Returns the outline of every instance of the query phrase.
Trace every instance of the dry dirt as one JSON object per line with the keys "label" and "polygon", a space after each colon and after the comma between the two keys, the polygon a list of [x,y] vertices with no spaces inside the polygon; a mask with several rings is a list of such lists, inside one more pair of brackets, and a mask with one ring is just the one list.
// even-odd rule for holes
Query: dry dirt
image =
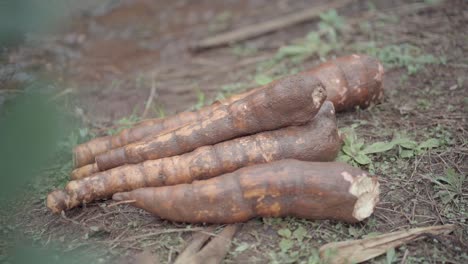
{"label": "dry dirt", "polygon": [[[453,223],[458,227],[453,234],[419,241],[397,250],[395,260],[416,263],[467,263],[467,183],[462,183],[462,192],[457,203],[444,204],[436,194],[438,190],[428,178],[443,175],[449,167],[462,176],[468,173],[467,144],[468,70],[468,5],[466,1],[445,1],[439,5],[414,11],[405,8],[410,1],[373,1],[379,12],[397,17],[396,21],[387,21],[378,16],[368,16],[366,1],[354,1],[338,13],[348,19],[361,19],[369,24],[370,32],[356,26],[346,30],[341,39],[344,48],[332,51],[326,58],[348,54],[355,51],[353,44],[373,40],[383,45],[413,44],[428,54],[445,57],[445,64],[428,64],[415,74],[408,75],[404,66],[387,70],[385,78],[386,100],[380,106],[338,115],[340,128],[360,123],[355,132],[366,141],[390,140],[395,133],[404,132],[419,142],[434,136],[446,142],[441,148],[404,160],[388,155],[374,157],[375,172],[382,183],[381,201],[374,215],[362,223],[351,225],[328,221],[309,221],[294,219],[257,219],[244,223],[237,236],[225,263],[251,263],[307,261],[314,253],[313,249],[327,242],[361,237],[372,232],[387,232],[415,227]],[[117,120],[132,114],[141,115],[153,85],[157,88],[147,117],[157,116],[160,109],[170,114],[189,109],[198,102],[197,95],[203,92],[208,99],[213,99],[223,85],[242,82],[251,86],[258,63],[273,56],[278,48],[306,35],[317,28],[317,20],[287,28],[243,43],[257,50],[249,56],[236,56],[233,47],[223,47],[195,54],[188,51],[188,47],[193,41],[220,31],[246,26],[313,5],[323,5],[326,1],[254,0],[232,1],[170,1],[122,0],[91,4],[70,18],[71,23],[63,27],[60,32],[31,44],[27,43],[9,54],[9,63],[21,71],[39,70],[43,74],[54,77],[82,115],[85,124],[98,134]],[[199,227],[168,222],[126,205],[109,207],[110,202],[96,202],[70,211],[64,216],[52,215],[44,206],[43,196],[31,195],[14,216],[16,225],[26,237],[32,237],[37,245],[59,244],[60,249],[67,252],[85,252],[96,257],[96,261],[132,261],[136,254],[148,249],[162,263],[173,261],[190,236],[190,229]],[[307,230],[306,238],[284,254],[280,252],[278,229],[286,228],[295,231],[300,225]],[[300,66],[306,68],[318,63],[318,56],[312,56]],[[48,191],[57,186],[49,186]]]}

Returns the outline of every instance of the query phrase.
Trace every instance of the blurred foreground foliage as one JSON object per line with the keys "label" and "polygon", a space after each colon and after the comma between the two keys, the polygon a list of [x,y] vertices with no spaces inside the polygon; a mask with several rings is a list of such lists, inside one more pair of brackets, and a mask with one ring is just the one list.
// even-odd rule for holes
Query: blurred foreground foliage
{"label": "blurred foreground foliage", "polygon": [[70,1],[68,0],[49,0],[45,1],[41,0],[2,0],[0,3],[0,47],[8,47],[17,45],[23,40],[27,34],[34,33],[41,33],[52,30],[58,23],[59,19],[64,18],[66,8]]}
{"label": "blurred foreground foliage", "polygon": [[[50,182],[57,174],[49,168],[57,168],[57,164],[68,164],[71,160],[71,148],[82,140],[82,136],[74,136],[79,129],[81,123],[64,104],[54,99],[53,90],[47,82],[36,82],[21,89],[22,93],[6,101],[0,108],[0,193],[1,225],[9,228],[0,228],[0,247],[5,246],[0,251],[0,263],[91,263],[89,252],[80,255],[80,249],[64,253],[54,246],[53,239],[47,247],[39,246],[26,235],[18,222],[24,219],[15,219],[16,211],[27,210],[23,208],[25,201],[41,199],[37,194],[37,190],[31,188],[35,182]],[[50,185],[42,191],[50,190]],[[41,230],[40,225],[36,229]],[[65,244],[59,247],[64,248]],[[68,171],[63,175],[68,175]]]}

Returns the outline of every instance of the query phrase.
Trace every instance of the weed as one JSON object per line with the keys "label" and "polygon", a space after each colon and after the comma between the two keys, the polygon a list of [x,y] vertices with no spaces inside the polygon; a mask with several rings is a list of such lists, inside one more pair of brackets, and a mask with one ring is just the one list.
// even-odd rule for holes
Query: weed
{"label": "weed", "polygon": [[162,118],[166,117],[166,112],[163,106],[162,106],[158,104],[153,107],[153,110],[158,118]]}
{"label": "weed", "polygon": [[206,98],[205,93],[199,90],[197,90],[197,102],[194,107],[195,110],[199,110],[200,109],[206,105]]}
{"label": "weed", "polygon": [[428,110],[431,106],[431,102],[428,100],[424,98],[419,98],[421,99],[417,99],[417,105],[418,109],[423,110]]}
{"label": "weed", "polygon": [[238,82],[234,83],[228,84],[221,86],[221,92],[220,90],[215,98],[215,100],[219,100],[224,99],[233,95],[233,94],[242,92],[246,90],[249,86],[247,83],[242,82]]}
{"label": "weed", "polygon": [[[316,31],[309,32],[304,38],[296,43],[284,46],[279,49],[273,58],[262,62],[257,65],[257,73],[255,79],[257,83],[264,83],[268,80],[273,79],[277,79],[283,75],[296,73],[300,70],[291,66],[286,67],[283,63],[289,62],[296,66],[300,64],[304,61],[314,56],[318,56],[321,58],[327,55],[332,51],[340,48],[339,34],[344,28],[345,22],[343,18],[337,14],[336,10],[332,10],[325,13],[320,16],[319,29]],[[273,69],[283,67],[283,68],[278,71],[278,74],[266,74],[266,72],[273,72]]]}
{"label": "weed", "polygon": [[290,58],[293,63],[299,63],[315,55],[322,57],[326,56],[331,51],[340,48],[338,37],[338,33],[344,29],[345,22],[343,18],[337,14],[336,10],[332,10],[320,15],[321,21],[319,24],[319,30],[308,33],[303,41],[297,44],[281,47],[275,56],[278,61],[285,58]]}
{"label": "weed", "polygon": [[237,44],[239,45],[233,45],[231,49],[231,52],[235,55],[241,57],[245,57],[255,55],[258,51],[259,50],[255,47],[247,45]]}
{"label": "weed", "polygon": [[442,176],[438,176],[431,180],[435,184],[435,189],[439,191],[434,196],[440,199],[444,205],[451,203],[458,205],[463,198],[463,184],[466,179],[466,175],[457,173],[453,168],[448,168],[450,169],[445,170],[445,174]]}
{"label": "weed", "polygon": [[410,75],[414,74],[418,72],[422,69],[424,65],[431,64],[439,64],[444,62],[444,57],[437,58],[432,55],[427,54],[423,54],[422,50],[415,46],[407,43],[399,45],[389,45],[382,47],[378,47],[375,42],[368,42],[366,43],[358,44],[356,47],[357,50],[378,58],[389,68],[400,67],[404,67]]}
{"label": "weed", "polygon": [[130,128],[131,127],[138,122],[141,121],[141,117],[137,116],[136,114],[133,114],[127,117],[124,117],[116,121],[114,126],[108,129],[107,132],[108,135],[114,135],[118,133],[124,129]]}
{"label": "weed", "polygon": [[271,77],[265,74],[256,74],[254,78],[255,83],[262,86],[267,84],[273,81],[274,79]]}
{"label": "weed", "polygon": [[374,169],[373,162],[369,155],[370,154],[384,153],[393,149],[397,148],[398,157],[403,158],[409,158],[423,153],[429,149],[436,148],[442,145],[441,141],[435,138],[430,138],[420,143],[418,143],[406,137],[397,136],[391,141],[387,142],[381,141],[366,145],[363,140],[358,138],[354,130],[356,126],[352,126],[341,130],[341,133],[344,134],[344,144],[338,156],[337,160],[349,163],[354,166],[365,165],[369,166],[371,173]]}

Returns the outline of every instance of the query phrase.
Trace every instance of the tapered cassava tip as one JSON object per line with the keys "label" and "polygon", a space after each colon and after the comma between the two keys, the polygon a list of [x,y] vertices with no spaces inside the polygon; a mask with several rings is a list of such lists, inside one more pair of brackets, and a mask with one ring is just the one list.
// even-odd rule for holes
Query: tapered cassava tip
{"label": "tapered cassava tip", "polygon": [[67,209],[66,202],[68,198],[68,194],[63,190],[56,190],[48,194],[46,204],[47,202],[47,207],[54,213],[59,213],[64,210]]}
{"label": "tapered cassava tip", "polygon": [[85,178],[90,176],[95,173],[99,172],[99,170],[97,167],[96,163],[92,163],[73,170],[71,174],[71,179],[73,180],[77,180]]}

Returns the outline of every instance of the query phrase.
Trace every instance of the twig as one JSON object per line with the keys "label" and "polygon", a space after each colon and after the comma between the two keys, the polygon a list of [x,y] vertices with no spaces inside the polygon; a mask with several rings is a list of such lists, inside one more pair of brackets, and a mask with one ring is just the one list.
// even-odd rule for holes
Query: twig
{"label": "twig", "polygon": [[144,111],[142,115],[142,118],[145,119],[148,113],[148,112],[153,100],[156,93],[156,87],[155,82],[153,77],[152,80],[152,84],[149,97],[148,98],[147,102],[146,102]]}
{"label": "twig", "polygon": [[406,249],[403,256],[402,260],[401,260],[400,264],[405,264],[406,262],[407,257],[409,253],[409,251],[410,250]]}
{"label": "twig", "polygon": [[191,49],[194,51],[198,51],[241,41],[269,33],[287,27],[310,20],[318,16],[325,11],[331,9],[339,8],[345,6],[353,0],[337,0],[318,7],[313,7],[275,19],[258,24],[245,27],[204,39],[192,45]]}
{"label": "twig", "polygon": [[136,202],[136,200],[123,200],[125,201],[121,201],[113,203],[107,206],[108,208],[116,206],[121,204],[125,204],[132,203]]}
{"label": "twig", "polygon": [[158,235],[170,233],[185,232],[191,232],[204,230],[204,228],[185,228],[181,229],[168,229],[160,231],[153,232],[135,236],[122,240],[120,241],[130,241],[138,239],[145,238],[152,236],[156,236]]}
{"label": "twig", "polygon": [[82,226],[81,225],[81,224],[73,219],[67,217],[65,213],[65,211],[61,211],[61,217],[67,221],[74,223],[74,224]]}

